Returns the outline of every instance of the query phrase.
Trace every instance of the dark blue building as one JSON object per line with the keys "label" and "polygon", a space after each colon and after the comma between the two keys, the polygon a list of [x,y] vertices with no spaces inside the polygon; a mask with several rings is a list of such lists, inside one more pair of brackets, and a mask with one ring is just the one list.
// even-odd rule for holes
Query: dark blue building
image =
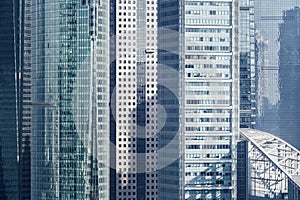
{"label": "dark blue building", "polygon": [[31,111],[31,78],[30,74],[31,64],[31,47],[30,43],[31,39],[31,0],[4,0],[0,2],[0,104],[0,128],[1,132],[0,137],[0,199],[30,199],[30,161]]}
{"label": "dark blue building", "polygon": [[158,0],[158,26],[159,30],[158,35],[158,87],[158,104],[164,107],[166,114],[166,120],[164,126],[158,134],[158,163],[159,167],[158,178],[158,199],[173,199],[175,200],[184,198],[183,189],[183,178],[182,174],[183,168],[182,151],[183,146],[181,145],[183,134],[182,118],[184,110],[182,106],[183,102],[182,96],[184,81],[183,76],[184,66],[184,60],[182,48],[184,48],[183,28],[184,26],[183,15],[184,1],[170,0],[172,1]]}
{"label": "dark blue building", "polygon": [[241,0],[240,3],[239,21],[240,21],[239,27],[240,29],[239,33],[240,63],[240,128],[254,128],[256,124],[256,79],[255,75],[256,71],[255,66],[255,36],[254,13],[254,0],[247,1],[245,0]]}
{"label": "dark blue building", "polygon": [[15,7],[14,1],[6,0],[0,3],[1,12],[0,13],[0,86],[0,128],[1,131],[0,140],[0,199],[18,199],[19,189],[18,185],[19,181],[18,170],[18,149],[17,118],[17,92],[17,86],[15,82],[17,69],[16,62],[16,51],[15,40],[17,35],[15,32],[15,20],[14,16],[16,7]]}
{"label": "dark blue building", "polygon": [[300,93],[299,95],[300,87],[300,27],[300,7],[295,7],[295,8],[288,10],[283,13],[283,21],[280,26],[280,30],[279,41],[280,45],[279,56],[279,84],[280,88],[279,119],[279,137],[283,139],[300,150],[300,136],[299,132],[300,128],[300,120],[299,116],[300,110]]}
{"label": "dark blue building", "polygon": [[[257,123],[256,128],[260,130],[266,131],[281,137],[282,132],[279,126],[281,119],[288,120],[280,116],[280,113],[282,109],[281,101],[284,101],[282,90],[283,85],[281,83],[280,70],[286,61],[283,57],[282,53],[283,49],[282,23],[289,21],[285,16],[284,12],[300,6],[300,0],[295,0],[275,1],[269,0],[257,0],[254,5],[256,36],[256,62],[257,84]],[[290,61],[298,59],[297,55],[291,54],[289,57]],[[293,29],[289,30],[285,27],[285,34]],[[297,41],[291,41],[296,45]],[[287,73],[292,72],[289,69]],[[286,140],[283,136],[282,139]],[[289,43],[285,44],[289,46]],[[285,111],[287,114],[288,110]]]}

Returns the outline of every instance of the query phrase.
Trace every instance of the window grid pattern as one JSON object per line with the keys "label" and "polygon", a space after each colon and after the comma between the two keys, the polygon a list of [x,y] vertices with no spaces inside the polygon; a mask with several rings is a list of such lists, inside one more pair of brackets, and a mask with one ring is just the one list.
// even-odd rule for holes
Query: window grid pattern
{"label": "window grid pattern", "polygon": [[[107,153],[108,143],[104,139],[109,137],[108,122],[104,120],[103,115],[108,116],[108,82],[109,78],[107,72],[108,61],[106,57],[107,43],[103,41],[107,38],[108,12],[107,2],[100,3],[95,1],[93,6],[83,1],[67,1],[63,2],[55,0],[42,2],[32,1],[33,14],[32,19],[32,124],[32,199],[79,199],[106,198],[108,194],[108,188],[107,184],[108,176],[107,162],[108,157]],[[99,13],[103,14],[97,19],[102,22],[97,25],[91,19],[91,15],[96,17]],[[103,54],[95,56],[98,51]],[[97,35],[97,28],[101,34]],[[91,13],[92,9],[96,12]]]}
{"label": "window grid pattern", "polygon": [[237,134],[237,99],[232,95],[237,87],[237,64],[236,47],[236,33],[233,27],[236,23],[235,15],[237,2],[233,1],[187,1],[185,7],[185,161],[184,165],[185,169],[185,199],[232,199],[234,196],[234,165],[231,160],[235,157],[234,146],[235,134]]}
{"label": "window grid pattern", "polygon": [[[157,25],[157,2],[152,0],[143,2],[143,6],[137,7],[142,4],[136,0],[118,0],[116,4],[116,102],[116,113],[115,117],[116,123],[116,198],[121,200],[126,199],[136,200],[141,193],[138,188],[138,171],[141,167],[140,159],[143,159],[144,164],[142,171],[144,174],[144,195],[143,199],[157,199],[157,175],[156,171],[157,163],[157,157],[156,153],[157,145],[157,140],[156,136],[157,132],[157,106],[156,108],[157,100],[157,46],[157,35],[156,31]],[[144,152],[141,158],[141,154],[138,150],[140,131],[144,132]],[[144,115],[144,126],[138,124],[140,114]],[[139,101],[144,105],[143,112],[139,109]],[[145,26],[143,30],[138,29],[141,25]],[[143,24],[139,23],[143,17]],[[140,9],[144,9],[142,15]],[[143,98],[141,102],[139,98]]]}

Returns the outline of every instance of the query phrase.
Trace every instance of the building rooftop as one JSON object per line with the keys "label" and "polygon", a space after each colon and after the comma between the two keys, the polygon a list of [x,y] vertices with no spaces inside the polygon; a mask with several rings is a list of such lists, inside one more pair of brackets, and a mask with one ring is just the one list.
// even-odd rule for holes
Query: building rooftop
{"label": "building rooftop", "polygon": [[258,130],[252,129],[241,129],[240,132],[241,136],[245,138],[253,144],[259,150],[283,172],[287,176],[296,184],[300,187],[300,151],[288,143],[281,139],[269,133]]}

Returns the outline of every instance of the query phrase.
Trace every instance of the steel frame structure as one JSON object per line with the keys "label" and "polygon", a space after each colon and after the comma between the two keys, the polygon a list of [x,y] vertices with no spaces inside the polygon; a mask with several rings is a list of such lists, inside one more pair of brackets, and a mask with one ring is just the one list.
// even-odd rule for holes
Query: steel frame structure
{"label": "steel frame structure", "polygon": [[296,178],[300,175],[300,151],[291,145],[279,138],[271,134],[261,131],[253,129],[241,129],[240,132],[241,137],[249,142],[248,159],[249,157],[249,172],[251,179],[251,189],[250,194],[253,196],[259,196],[263,197],[285,199],[288,195],[288,182],[290,181],[294,183],[300,187],[299,182]]}

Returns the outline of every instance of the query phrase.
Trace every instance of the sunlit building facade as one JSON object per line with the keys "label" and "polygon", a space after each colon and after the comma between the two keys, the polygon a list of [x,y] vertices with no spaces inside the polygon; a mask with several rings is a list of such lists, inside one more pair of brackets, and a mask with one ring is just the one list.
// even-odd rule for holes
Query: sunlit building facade
{"label": "sunlit building facade", "polygon": [[110,24],[111,44],[110,68],[111,80],[111,119],[110,124],[111,128],[110,132],[111,146],[111,157],[110,198],[120,200],[134,200],[139,199],[148,200],[157,199],[157,108],[157,4],[157,0],[146,1],[142,0],[114,0],[110,2],[111,12]]}
{"label": "sunlit building facade", "polygon": [[65,1],[54,0],[50,1],[42,1],[32,0],[32,112],[31,185],[32,199],[108,199],[109,191],[108,183],[109,179],[108,163],[109,127],[108,123],[109,107],[109,92],[108,43],[109,9],[107,1],[77,1],[73,0]]}
{"label": "sunlit building facade", "polygon": [[184,157],[184,181],[185,199],[220,199],[227,200],[236,198],[236,138],[238,134],[239,124],[239,63],[238,16],[239,12],[238,1],[197,1],[187,0],[185,3],[185,50],[185,70],[184,74],[185,82],[184,108],[185,112],[184,137],[185,148]]}

